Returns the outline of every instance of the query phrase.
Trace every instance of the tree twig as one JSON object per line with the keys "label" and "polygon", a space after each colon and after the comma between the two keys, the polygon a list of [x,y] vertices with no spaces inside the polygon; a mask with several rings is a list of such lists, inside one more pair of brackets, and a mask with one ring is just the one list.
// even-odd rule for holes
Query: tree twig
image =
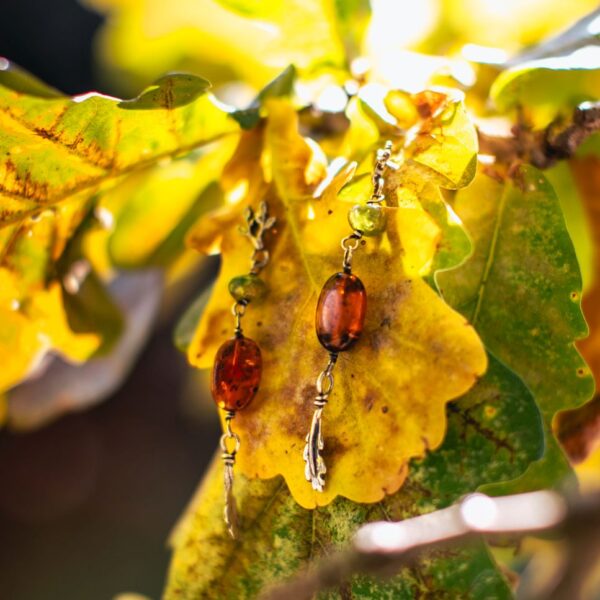
{"label": "tree twig", "polygon": [[[365,574],[383,577],[395,575],[401,567],[411,566],[427,551],[437,551],[476,539],[512,536],[518,537],[550,531],[563,535],[572,549],[563,574],[551,582],[553,589],[525,591],[527,599],[544,598],[548,600],[578,600],[587,571],[600,556],[600,496],[590,497],[570,504],[556,492],[541,491],[524,494],[494,498],[479,494],[470,495],[456,505],[397,523],[379,522],[367,524],[359,529],[350,548],[328,557],[294,579],[269,591],[263,596],[264,600],[309,600],[318,591],[340,585],[356,574]],[[581,560],[578,548],[584,548],[586,553],[585,561]]]}
{"label": "tree twig", "polygon": [[539,131],[534,131],[522,124],[515,125],[512,129],[512,137],[499,137],[489,135],[480,130],[478,133],[479,137],[480,153],[494,156],[497,161],[509,165],[524,161],[529,162],[542,170],[552,166],[558,161],[572,157],[580,146],[591,134],[600,131],[600,102],[585,102],[576,107],[570,120],[566,123],[562,120],[558,120],[550,124],[546,129]]}

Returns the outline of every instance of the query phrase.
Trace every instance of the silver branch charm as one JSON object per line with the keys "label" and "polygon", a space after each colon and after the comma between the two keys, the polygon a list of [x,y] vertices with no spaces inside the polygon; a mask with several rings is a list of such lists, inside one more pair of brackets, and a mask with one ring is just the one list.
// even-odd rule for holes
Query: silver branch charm
{"label": "silver branch charm", "polygon": [[[233,493],[234,475],[233,471],[236,455],[240,446],[240,438],[231,428],[231,420],[235,417],[235,412],[231,411],[227,411],[225,418],[226,422],[226,432],[221,436],[220,443],[222,454],[222,458],[224,465],[224,520],[229,533],[232,538],[236,540],[238,531],[237,520],[237,507]],[[233,441],[234,445],[231,449],[227,446],[229,441]]]}
{"label": "silver branch charm", "polygon": [[249,239],[254,249],[251,258],[251,268],[250,273],[256,275],[266,266],[269,261],[270,257],[269,251],[264,247],[264,236],[265,232],[272,228],[276,221],[276,217],[269,216],[268,209],[268,205],[266,201],[262,201],[256,214],[251,207],[247,207],[244,213],[244,217],[247,223],[247,227],[240,227],[240,233]]}
{"label": "silver branch charm", "polygon": [[224,519],[228,532],[233,539],[237,538],[238,525],[237,508],[235,498],[233,494],[233,485],[234,481],[233,468],[233,464],[229,464],[226,462],[224,466],[224,486],[225,492]]}
{"label": "silver branch charm", "polygon": [[273,227],[276,221],[276,217],[270,217],[268,213],[268,203],[262,200],[256,213],[251,207],[247,207],[243,214],[247,224],[246,228],[240,226],[240,233],[249,238],[253,246],[257,250],[262,250],[264,247],[263,237],[265,232]]}
{"label": "silver branch charm", "polygon": [[310,431],[306,438],[306,443],[303,456],[305,463],[305,477],[311,484],[314,490],[322,492],[325,484],[326,465],[321,455],[324,445],[321,429],[321,422],[322,408],[317,408],[313,414]]}
{"label": "silver branch charm", "polygon": [[325,476],[327,469],[321,453],[324,448],[324,442],[322,434],[322,412],[327,403],[329,396],[333,390],[334,380],[332,372],[337,359],[337,353],[331,353],[326,368],[319,374],[316,384],[317,394],[314,401],[315,409],[312,419],[310,430],[307,436],[303,456],[305,463],[305,477],[311,484],[313,489],[322,493],[325,483]]}

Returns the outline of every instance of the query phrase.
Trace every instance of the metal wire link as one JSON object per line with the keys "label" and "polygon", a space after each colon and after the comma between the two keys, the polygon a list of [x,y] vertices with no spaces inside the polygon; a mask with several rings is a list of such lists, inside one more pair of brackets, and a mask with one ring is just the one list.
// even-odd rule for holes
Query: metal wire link
{"label": "metal wire link", "polygon": [[233,315],[235,318],[235,327],[234,332],[236,336],[240,336],[242,333],[241,321],[246,312],[247,302],[243,301],[236,301],[233,305],[231,310]]}
{"label": "metal wire link", "polygon": [[[337,353],[332,353],[326,367],[319,375],[316,382],[317,398],[322,397],[326,399],[331,394],[334,385],[333,370],[337,360]],[[325,387],[322,386],[326,383]]]}
{"label": "metal wire link", "polygon": [[255,275],[259,274],[262,269],[267,265],[270,259],[270,255],[269,251],[264,248],[259,249],[255,249],[253,253],[251,259],[251,266],[250,273]]}
{"label": "metal wire link", "polygon": [[354,252],[359,246],[362,238],[362,232],[356,231],[341,240],[341,246],[344,251],[343,264],[343,270],[350,273],[352,265],[352,260]]}
{"label": "metal wire link", "polygon": [[[238,434],[232,431],[231,422],[235,415],[235,411],[227,411],[225,418],[226,424],[226,431],[222,435],[220,439],[220,445],[223,455],[231,456],[233,460],[235,460],[235,456],[239,450],[241,441]],[[227,446],[230,440],[234,440],[234,445],[231,449]]]}
{"label": "metal wire link", "polygon": [[[316,385],[318,397],[326,397],[330,394],[332,390],[334,385],[334,381],[333,374],[325,370],[319,374]],[[323,388],[323,382],[326,382],[327,384],[325,388]]]}
{"label": "metal wire link", "polygon": [[373,177],[373,191],[369,203],[381,203],[385,198],[383,191],[385,183],[385,180],[383,176],[376,173]]}

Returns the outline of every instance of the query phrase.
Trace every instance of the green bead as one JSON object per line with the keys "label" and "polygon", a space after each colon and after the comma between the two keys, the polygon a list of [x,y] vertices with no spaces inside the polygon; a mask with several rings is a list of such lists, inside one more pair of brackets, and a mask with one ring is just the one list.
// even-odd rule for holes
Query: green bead
{"label": "green bead", "polygon": [[260,301],[264,296],[266,292],[266,285],[257,275],[250,273],[251,274],[237,276],[231,279],[228,286],[229,291],[232,297],[237,301],[244,301],[248,302],[255,301]]}
{"label": "green bead", "polygon": [[378,206],[366,204],[362,205],[356,205],[349,211],[348,218],[350,225],[354,230],[359,231],[367,237],[376,236],[380,234],[385,230],[387,218],[385,212]]}

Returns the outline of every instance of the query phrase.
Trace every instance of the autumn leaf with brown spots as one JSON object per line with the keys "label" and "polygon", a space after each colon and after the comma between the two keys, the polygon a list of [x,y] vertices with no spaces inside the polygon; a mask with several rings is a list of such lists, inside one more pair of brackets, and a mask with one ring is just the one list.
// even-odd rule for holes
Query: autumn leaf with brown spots
{"label": "autumn leaf with brown spots", "polygon": [[[354,272],[362,278],[368,294],[367,320],[362,338],[350,351],[341,355],[336,370],[336,385],[324,417],[325,457],[330,466],[325,493],[314,492],[305,480],[302,450],[310,422],[315,379],[328,360],[314,333],[314,312],[319,291],[329,275],[340,269],[339,241],[348,233],[347,212],[352,205],[336,197],[335,191],[325,191],[315,199],[312,194],[325,175],[326,164],[298,133],[295,112],[285,100],[267,104],[269,113],[263,141],[270,169],[264,178],[269,184],[265,189],[271,211],[277,218],[277,230],[268,239],[272,261],[262,274],[270,292],[262,304],[250,307],[244,323],[244,333],[259,344],[263,357],[263,382],[255,401],[236,417],[236,429],[243,441],[236,464],[247,477],[269,478],[282,473],[295,500],[307,508],[327,504],[339,495],[360,502],[374,502],[399,489],[406,477],[410,460],[438,447],[445,436],[445,403],[465,393],[486,370],[486,357],[476,333],[466,321],[445,304],[417,274],[431,264],[440,230],[419,204],[387,207],[388,225],[385,237],[364,243],[355,255]],[[243,203],[231,207],[219,216],[207,215],[190,234],[189,245],[203,251],[219,248],[224,260],[212,297],[187,353],[193,366],[210,368],[218,347],[232,334],[228,281],[248,269],[249,246],[238,230]],[[354,169],[348,168],[331,184],[338,187],[350,180]]]}

